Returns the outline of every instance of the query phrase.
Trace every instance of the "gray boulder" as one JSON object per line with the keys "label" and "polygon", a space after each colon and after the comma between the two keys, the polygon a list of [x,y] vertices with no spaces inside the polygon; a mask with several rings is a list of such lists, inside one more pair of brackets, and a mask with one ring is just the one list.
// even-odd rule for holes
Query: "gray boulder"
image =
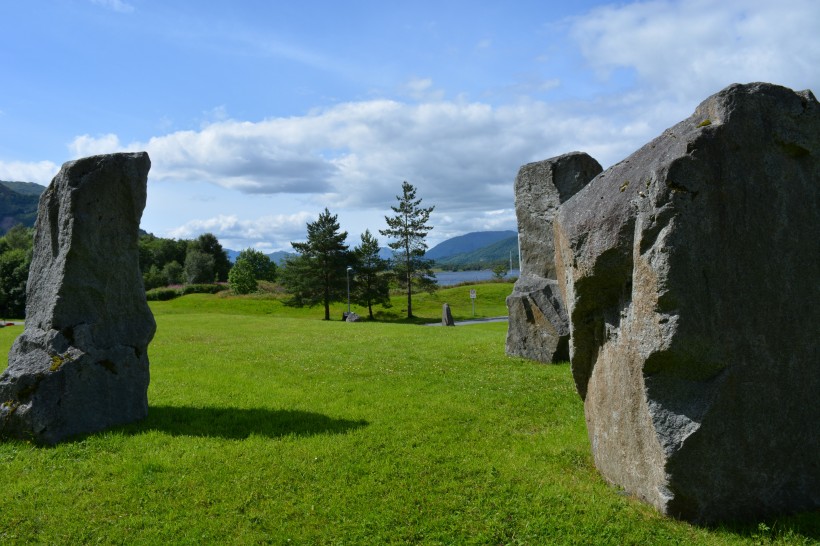
{"label": "gray boulder", "polygon": [[348,322],[361,322],[361,316],[354,312],[351,312],[346,314],[345,321]]}
{"label": "gray boulder", "polygon": [[810,91],[797,92],[770,84],[733,85],[702,102],[691,117],[667,130],[625,160],[608,169],[562,206],[554,222],[558,279],[570,318],[572,374],[582,397],[595,464],[604,477],[670,515],[701,523],[757,518],[820,507],[820,359],[818,353],[820,310],[820,105]]}
{"label": "gray boulder", "polygon": [[444,303],[442,309],[442,326],[456,326],[453,318],[450,307],[448,303]]}
{"label": "gray boulder", "polygon": [[565,309],[561,301],[556,279],[552,222],[560,205],[575,194],[603,169],[598,162],[585,153],[576,152],[521,166],[515,182],[515,202],[518,225],[521,263],[519,278],[512,293],[506,300],[509,318],[506,351],[508,355],[522,357],[547,363],[568,360],[569,328]]}
{"label": "gray boulder", "polygon": [[65,163],[39,201],[33,259],[27,286],[27,311],[25,329],[10,350],[8,368],[0,377],[0,435],[51,444],[76,434],[92,432],[145,418],[148,410],[147,395],[149,368],[147,347],[157,329],[144,294],[138,259],[138,230],[146,199],[147,175],[151,165],[145,152],[96,156]]}

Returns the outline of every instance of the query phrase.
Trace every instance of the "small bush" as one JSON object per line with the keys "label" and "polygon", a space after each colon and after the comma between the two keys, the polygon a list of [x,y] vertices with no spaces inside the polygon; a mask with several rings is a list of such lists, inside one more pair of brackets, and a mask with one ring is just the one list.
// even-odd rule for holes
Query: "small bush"
{"label": "small bush", "polygon": [[244,258],[240,257],[236,262],[229,272],[228,279],[231,290],[236,294],[248,294],[257,290],[257,282],[255,276],[255,267],[250,261]]}
{"label": "small bush", "polygon": [[157,288],[150,290],[146,291],[146,299],[149,301],[165,301],[173,299],[182,295],[182,293],[180,290],[172,288]]}
{"label": "small bush", "polygon": [[227,290],[227,286],[222,284],[187,284],[182,289],[182,295],[185,295],[197,293],[214,294],[223,290]]}

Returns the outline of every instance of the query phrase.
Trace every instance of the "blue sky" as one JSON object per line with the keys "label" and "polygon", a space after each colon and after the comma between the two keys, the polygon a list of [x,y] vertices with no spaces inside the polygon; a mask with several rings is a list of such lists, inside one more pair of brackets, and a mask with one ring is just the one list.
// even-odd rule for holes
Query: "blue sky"
{"label": "blue sky", "polygon": [[259,1],[53,0],[1,1],[0,9],[0,179],[48,183],[64,161],[99,153],[146,150],[153,158],[143,228],[159,236],[190,238],[212,231],[228,249],[290,250],[290,242],[304,239],[306,222],[315,220],[325,207],[337,215],[353,246],[362,231],[381,229],[404,179],[415,185],[425,205],[435,205],[429,245],[469,231],[515,229],[513,182],[520,165],[577,150],[589,152],[607,168],[692,112],[703,99],[734,82],[771,81],[794,89],[820,91],[820,3],[813,0],[756,1],[659,0],[642,2],[573,1],[299,2]]}

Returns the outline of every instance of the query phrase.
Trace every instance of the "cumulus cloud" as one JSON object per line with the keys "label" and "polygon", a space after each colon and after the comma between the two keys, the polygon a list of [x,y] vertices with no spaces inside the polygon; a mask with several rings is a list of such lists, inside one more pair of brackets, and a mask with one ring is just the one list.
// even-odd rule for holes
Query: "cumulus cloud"
{"label": "cumulus cloud", "polygon": [[279,214],[250,219],[241,218],[236,215],[220,215],[213,218],[190,221],[179,227],[170,231],[168,235],[173,238],[188,239],[193,238],[202,233],[208,232],[216,234],[223,245],[228,248],[241,249],[251,246],[261,248],[277,248],[290,249],[290,242],[304,239],[306,222],[315,221],[315,215],[307,212],[298,212],[290,215]]}
{"label": "cumulus cloud", "polygon": [[101,136],[95,137],[86,134],[75,137],[69,145],[69,150],[75,158],[84,157],[94,155],[105,154],[117,152],[122,150],[119,138],[116,134],[109,133]]}
{"label": "cumulus cloud", "polygon": [[71,146],[76,156],[123,150],[147,149],[152,158],[152,179],[162,181],[190,181],[207,182],[250,194],[302,193],[317,194],[319,199],[350,207],[382,206],[393,199],[403,179],[417,185],[430,199],[450,202],[453,210],[483,210],[500,204],[511,205],[511,183],[520,164],[583,147],[605,153],[604,161],[617,161],[618,146],[612,148],[609,143],[623,140],[622,131],[599,116],[578,117],[538,101],[498,107],[476,102],[439,102],[412,104],[386,100],[375,100],[342,104],[300,117],[270,119],[258,122],[219,121],[197,131],[181,131],[123,147],[115,135],[77,137]]}
{"label": "cumulus cloud", "polygon": [[768,81],[793,87],[817,83],[816,66],[820,65],[820,43],[817,39],[817,22],[820,18],[820,4],[812,0],[786,0],[779,2],[760,0],[731,1],[716,3],[709,0],[657,0],[646,2],[602,6],[573,21],[571,34],[590,66],[605,80],[619,70],[628,70],[636,79],[634,88],[643,91],[637,95],[643,101],[650,95],[670,101],[698,101],[732,83],[746,83],[752,81]]}
{"label": "cumulus cloud", "polygon": [[[463,98],[447,100],[430,78],[410,78],[401,90],[407,101],[380,99],[341,103],[296,116],[247,121],[231,119],[224,107],[216,107],[207,117],[213,121],[194,130],[172,132],[125,145],[117,134],[78,136],[69,146],[75,157],[117,151],[147,150],[152,157],[152,183],[209,184],[250,196],[286,194],[300,196],[300,203],[312,211],[245,219],[234,214],[206,214],[209,218],[190,221],[175,229],[172,235],[186,238],[208,230],[240,247],[249,244],[282,247],[304,235],[304,224],[326,205],[334,212],[367,211],[375,219],[387,214],[404,179],[416,185],[425,205],[437,205],[432,219],[436,236],[444,238],[469,231],[514,228],[513,181],[520,165],[575,150],[587,151],[606,168],[690,113],[705,98],[733,82],[771,81],[795,88],[819,88],[820,44],[816,37],[816,21],[820,20],[820,3],[809,0],[762,1],[652,0],[600,6],[566,22],[569,42],[586,63],[583,83],[545,73],[514,83],[517,99],[496,104]],[[0,163],[2,178],[48,180],[57,167],[46,162],[31,165]],[[525,97],[558,87],[569,89],[561,102],[546,102]],[[572,87],[591,89],[582,100],[572,98]]]}
{"label": "cumulus cloud", "polygon": [[447,239],[474,231],[494,231],[517,230],[516,214],[513,208],[475,212],[459,212],[431,215],[431,222],[434,228],[429,240],[430,246]]}
{"label": "cumulus cloud", "polygon": [[[434,242],[470,231],[514,229],[513,182],[520,165],[576,150],[585,150],[606,165],[621,159],[646,137],[647,126],[635,121],[624,127],[595,112],[579,111],[532,100],[496,107],[482,102],[444,101],[413,104],[387,100],[373,100],[341,104],[302,116],[250,122],[231,120],[215,122],[198,131],[180,131],[123,147],[111,134],[97,140],[83,135],[72,144],[75,151],[92,152],[147,149],[152,159],[151,179],[155,183],[204,182],[248,194],[300,194],[314,212],[327,206],[335,213],[349,210],[368,211],[373,230],[394,203],[404,179],[417,186],[425,205],[436,205]],[[304,222],[315,219],[316,214],[302,213],[295,225],[263,218],[252,220],[226,215],[191,221],[170,232],[170,236],[186,238],[207,231],[242,247],[241,240],[252,242],[273,241],[277,248],[289,248],[289,242],[304,237]]]}
{"label": "cumulus cloud", "polygon": [[0,161],[0,180],[9,181],[15,181],[34,182],[47,186],[59,170],[60,166],[50,161],[31,162],[5,161]]}

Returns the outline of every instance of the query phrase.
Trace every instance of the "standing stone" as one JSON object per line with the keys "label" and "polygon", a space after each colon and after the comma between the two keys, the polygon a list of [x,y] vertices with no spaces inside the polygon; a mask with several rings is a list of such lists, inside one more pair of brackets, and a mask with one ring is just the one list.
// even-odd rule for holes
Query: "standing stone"
{"label": "standing stone", "polygon": [[73,435],[92,432],[142,419],[148,414],[147,393],[149,374],[147,347],[157,327],[147,305],[138,262],[138,230],[146,199],[147,175],[151,165],[148,155],[143,152],[95,156],[65,163],[39,201],[33,257],[27,288],[27,313],[24,331],[10,349],[8,368],[0,377],[0,436],[21,438],[51,444]]}
{"label": "standing stone", "polygon": [[568,360],[569,326],[556,280],[552,223],[559,206],[586,185],[602,168],[596,160],[584,153],[575,152],[543,161],[528,164],[521,167],[515,181],[515,204],[518,223],[520,254],[520,275],[513,292],[506,300],[509,318],[506,351],[508,355],[522,357],[547,363]]}
{"label": "standing stone", "polygon": [[448,303],[444,303],[442,309],[442,326],[456,326],[453,318],[450,307]]}
{"label": "standing stone", "polygon": [[701,103],[693,114],[599,176],[561,208],[555,222],[557,272],[570,317],[572,374],[585,404],[585,414],[595,463],[604,477],[670,515],[701,523],[754,518],[820,507],[820,329],[820,105],[810,91],[797,92],[770,84],[732,85]]}

